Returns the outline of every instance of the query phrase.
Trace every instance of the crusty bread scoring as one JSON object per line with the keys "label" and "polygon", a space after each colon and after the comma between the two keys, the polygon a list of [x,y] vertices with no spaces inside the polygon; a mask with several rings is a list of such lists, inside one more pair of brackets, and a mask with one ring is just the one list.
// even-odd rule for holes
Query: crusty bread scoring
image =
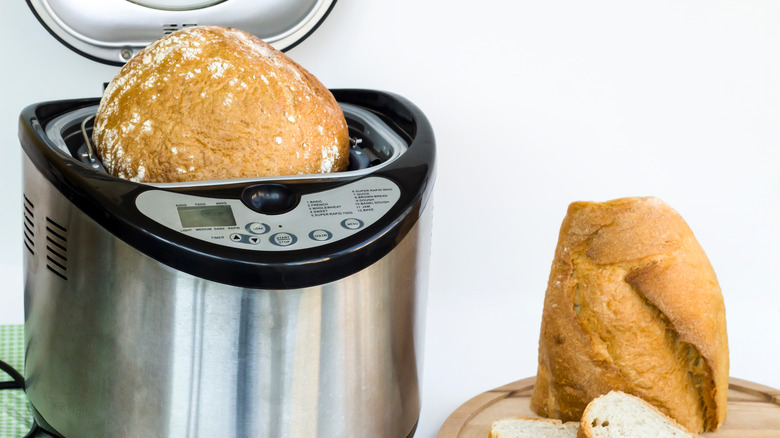
{"label": "crusty bread scoring", "polygon": [[571,421],[579,420],[587,404],[597,396],[618,390],[641,397],[692,431],[715,430],[725,420],[729,363],[724,304],[715,273],[689,227],[678,213],[657,198],[627,198],[604,203],[578,202],[571,204],[562,225],[546,292],[539,345],[539,365],[531,406],[540,415]]}
{"label": "crusty bread scoring", "polygon": [[198,26],[184,29],[161,38],[140,52],[124,66],[105,91],[96,116],[93,138],[100,159],[111,175],[140,182],[174,182],[332,172],[344,170],[348,163],[349,144],[347,126],[342,112],[331,93],[313,76],[286,56],[252,35],[235,29],[211,26]]}

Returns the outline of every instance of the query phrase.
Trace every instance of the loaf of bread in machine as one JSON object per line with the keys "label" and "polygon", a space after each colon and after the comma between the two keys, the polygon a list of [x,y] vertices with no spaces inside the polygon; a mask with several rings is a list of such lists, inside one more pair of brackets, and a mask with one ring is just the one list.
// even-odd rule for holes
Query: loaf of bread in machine
{"label": "loaf of bread in machine", "polygon": [[708,259],[687,224],[679,214],[658,198],[626,198],[603,203],[577,202],[571,204],[561,227],[544,303],[539,345],[538,370],[531,406],[539,415],[570,421],[579,421],[588,403],[598,396],[617,390],[640,397],[693,432],[713,431],[725,420],[729,362],[724,303],[717,279]]}
{"label": "loaf of bread in machine", "polygon": [[347,169],[349,155],[349,137],[344,115],[330,91],[312,75],[283,54],[252,35],[236,29],[213,26],[194,26],[164,36],[139,52],[126,64],[105,90],[95,120],[93,138],[97,153],[107,171],[114,176],[141,182],[177,182],[335,172]]}

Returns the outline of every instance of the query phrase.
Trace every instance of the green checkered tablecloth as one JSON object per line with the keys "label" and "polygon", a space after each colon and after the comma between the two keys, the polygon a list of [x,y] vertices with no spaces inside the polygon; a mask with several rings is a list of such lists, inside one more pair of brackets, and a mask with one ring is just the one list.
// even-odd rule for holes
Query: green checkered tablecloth
{"label": "green checkered tablecloth", "polygon": [[[24,437],[29,431],[32,425],[32,416],[24,392],[19,389],[0,390],[0,438],[17,438]],[[24,362],[24,336],[23,325],[0,325],[0,359],[22,373]],[[0,371],[0,381],[11,381],[11,377]]]}

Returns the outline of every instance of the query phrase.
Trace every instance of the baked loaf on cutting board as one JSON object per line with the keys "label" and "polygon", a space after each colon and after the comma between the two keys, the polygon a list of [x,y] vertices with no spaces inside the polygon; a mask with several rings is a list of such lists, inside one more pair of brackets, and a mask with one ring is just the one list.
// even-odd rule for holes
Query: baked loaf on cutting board
{"label": "baked loaf on cutting board", "polygon": [[345,118],[333,95],[311,74],[283,54],[252,35],[236,29],[213,26],[188,27],[159,39],[136,54],[109,84],[101,100],[94,124],[93,139],[97,153],[108,172],[115,176],[139,182],[175,182],[333,172],[344,170],[348,166],[349,140]]}
{"label": "baked loaf on cutting board", "polygon": [[713,431],[725,420],[729,362],[724,303],[715,273],[689,227],[677,212],[657,198],[626,198],[603,203],[577,202],[571,204],[561,227],[544,303],[539,345],[538,372],[530,407],[541,416],[579,422],[588,402],[615,389],[640,397],[693,432]]}

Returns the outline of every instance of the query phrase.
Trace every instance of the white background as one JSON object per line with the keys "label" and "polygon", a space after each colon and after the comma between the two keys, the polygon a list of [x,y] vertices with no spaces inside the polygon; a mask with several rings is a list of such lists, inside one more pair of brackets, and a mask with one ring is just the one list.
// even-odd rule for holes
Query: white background
{"label": "white background", "polygon": [[[432,438],[449,414],[473,395],[535,374],[538,335],[544,291],[560,224],[569,202],[639,195],[657,195],[678,210],[693,229],[718,274],[726,303],[733,375],[780,389],[780,232],[780,3],[769,1],[554,1],[542,2],[491,0],[464,3],[441,0],[340,0],[320,30],[288,54],[330,87],[385,89],[406,96],[426,112],[437,134],[438,158],[422,413],[417,437]],[[46,100],[95,96],[118,69],[90,62],[60,45],[40,26],[22,0],[0,4],[0,205],[0,324],[22,323],[20,153],[16,122],[24,105]]]}

